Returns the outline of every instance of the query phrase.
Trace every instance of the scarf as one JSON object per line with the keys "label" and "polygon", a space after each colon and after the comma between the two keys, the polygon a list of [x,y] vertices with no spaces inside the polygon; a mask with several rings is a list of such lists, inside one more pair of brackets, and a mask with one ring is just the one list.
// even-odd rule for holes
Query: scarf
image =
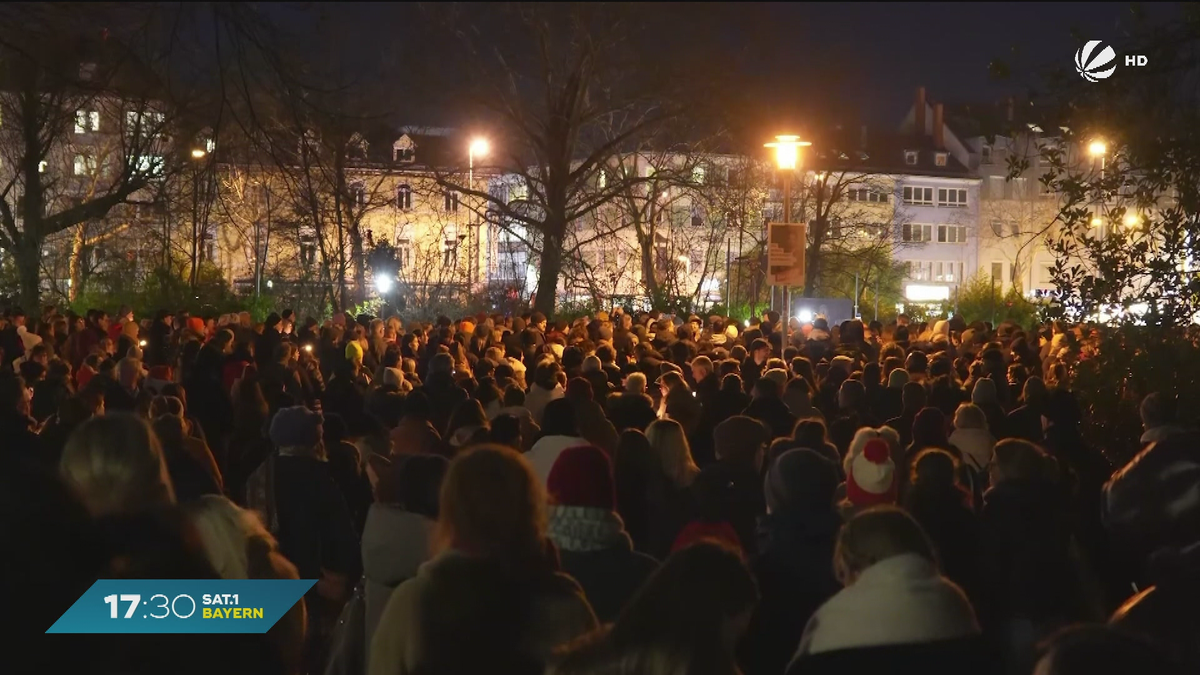
{"label": "scarf", "polygon": [[629,546],[628,536],[625,532],[621,518],[613,511],[591,507],[562,506],[554,505],[549,508],[548,533],[551,540],[562,550],[576,552],[587,552],[603,550],[623,545]]}

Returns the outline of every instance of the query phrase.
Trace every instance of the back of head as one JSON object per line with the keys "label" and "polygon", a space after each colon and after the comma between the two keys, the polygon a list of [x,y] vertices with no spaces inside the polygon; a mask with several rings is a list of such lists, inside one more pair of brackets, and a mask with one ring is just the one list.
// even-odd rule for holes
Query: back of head
{"label": "back of head", "polygon": [[543,436],[578,436],[578,428],[576,419],[574,402],[565,398],[559,398],[548,403],[544,409],[542,429]]}
{"label": "back of head", "polygon": [[77,489],[89,511],[96,516],[146,511],[174,504],[174,494],[158,440],[146,422],[132,415],[118,413],[89,419],[74,430],[66,444],[60,464],[63,477]]}
{"label": "back of head", "polygon": [[848,379],[843,382],[839,388],[838,393],[838,404],[840,409],[845,410],[855,410],[861,408],[865,402],[866,394],[865,388],[863,384],[856,380]]}
{"label": "back of head", "polygon": [[553,464],[547,479],[547,490],[551,505],[591,508],[611,511],[615,509],[615,496],[612,464],[605,452],[591,445],[584,445],[564,449]]}
{"label": "back of head", "polygon": [[450,463],[443,456],[430,454],[413,454],[393,458],[393,464],[385,479],[382,475],[377,488],[377,496],[380,501],[397,505],[406,511],[434,519],[438,518],[440,491]]}
{"label": "back of head", "polygon": [[958,461],[948,452],[941,449],[932,448],[921,451],[912,462],[911,482],[914,490],[924,490],[936,492],[952,489],[957,483],[956,473],[958,466]]}
{"label": "back of head", "polygon": [[986,416],[983,409],[974,404],[964,403],[959,406],[955,413],[953,424],[956,429],[988,429]]}
{"label": "back of head", "polygon": [[770,440],[770,432],[763,423],[756,419],[745,415],[734,415],[724,420],[715,427],[713,435],[715,454],[718,459],[746,467],[754,467],[764,444]]}
{"label": "back of head", "polygon": [[[917,382],[908,382],[903,385],[901,393],[902,403],[903,409],[907,411],[918,411],[926,405],[927,397],[926,391],[923,385]],[[905,371],[895,371],[898,372],[907,372]]]}
{"label": "back of head", "polygon": [[1140,417],[1146,429],[1172,424],[1177,421],[1177,402],[1175,397],[1159,392],[1154,392],[1144,397],[1139,408]]}
{"label": "back of head", "polygon": [[541,560],[544,553],[544,537],[546,522],[544,487],[522,455],[512,449],[491,445],[478,445],[460,454],[450,464],[441,488],[437,534],[438,549],[455,549],[471,555],[485,557],[506,565],[522,565]]}
{"label": "back of head", "polygon": [[522,439],[521,421],[512,414],[500,414],[490,421],[489,441],[495,443],[521,451]]}
{"label": "back of head", "polygon": [[[757,585],[738,552],[728,546],[713,542],[700,542],[674,552],[647,581],[622,613],[612,629],[611,640],[624,645],[654,645],[666,653],[673,653],[701,651],[720,642],[722,629],[733,619],[751,611],[759,599]],[[710,663],[694,663],[693,667],[715,665]],[[686,668],[683,672],[697,672]]]}
{"label": "back of head", "polygon": [[743,383],[739,374],[735,373],[729,373],[723,376],[721,386],[722,391],[737,393],[743,391]]}
{"label": "back of head", "polygon": [[764,485],[764,490],[768,509],[772,514],[791,509],[798,509],[808,511],[830,511],[833,507],[834,494],[840,481],[836,467],[827,459],[811,449],[801,448],[786,451],[777,459],[768,472]]}
{"label": "back of head", "polygon": [[204,495],[189,504],[187,508],[189,519],[202,543],[209,562],[222,579],[242,579],[253,578],[251,561],[248,554],[253,540],[269,549],[274,546],[274,539],[266,529],[256,513],[241,508],[225,497],[216,495]]}
{"label": "back of head", "polygon": [[567,384],[566,391],[566,397],[575,401],[592,401],[594,397],[594,392],[591,383],[586,379],[582,377],[576,377],[570,379]]}
{"label": "back of head", "polygon": [[996,384],[993,380],[986,378],[977,379],[971,394],[971,402],[979,405],[996,403],[998,399]]}
{"label": "back of head", "polygon": [[695,464],[682,426],[677,421],[670,419],[660,419],[651,423],[647,428],[645,434],[653,453],[657,458],[663,475],[677,487],[684,487],[689,485],[699,471]]}
{"label": "back of head", "polygon": [[894,506],[876,506],[860,512],[851,518],[842,528],[838,536],[835,552],[835,565],[840,580],[847,583],[875,564],[896,556],[907,554],[916,554],[935,564],[937,560],[933,547],[922,528],[908,513]]}
{"label": "back of head", "polygon": [[780,398],[782,389],[779,383],[773,379],[763,377],[755,382],[753,389],[753,394],[755,398]]}
{"label": "back of head", "polygon": [[645,394],[647,383],[646,376],[640,372],[635,372],[627,375],[624,386],[627,393],[638,394]]}
{"label": "back of head", "polygon": [[1045,480],[1052,472],[1052,461],[1043,449],[1032,443],[1018,439],[1006,439],[996,444],[994,451],[993,466],[999,480]]}

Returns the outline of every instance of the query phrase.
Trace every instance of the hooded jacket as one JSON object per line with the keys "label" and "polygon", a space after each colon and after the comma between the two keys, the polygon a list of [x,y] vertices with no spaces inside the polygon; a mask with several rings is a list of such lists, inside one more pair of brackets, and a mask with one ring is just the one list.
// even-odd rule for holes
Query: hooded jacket
{"label": "hooded jacket", "polygon": [[365,587],[365,645],[369,645],[384,609],[394,589],[403,582],[416,576],[421,565],[429,560],[431,539],[435,522],[422,515],[406,511],[396,506],[376,502],[369,509],[362,541],[362,553]]}
{"label": "hooded jacket", "polygon": [[456,551],[447,551],[421,566],[417,576],[404,582],[393,592],[383,612],[370,645],[368,675],[403,675],[421,673],[540,671],[543,662],[555,648],[594,629],[598,623],[579,586],[569,577],[555,572],[527,572],[519,577],[486,559],[468,556]]}

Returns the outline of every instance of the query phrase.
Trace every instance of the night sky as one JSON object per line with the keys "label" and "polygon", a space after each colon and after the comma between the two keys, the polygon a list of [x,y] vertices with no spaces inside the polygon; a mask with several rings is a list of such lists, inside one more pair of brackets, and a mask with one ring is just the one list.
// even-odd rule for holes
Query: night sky
{"label": "night sky", "polygon": [[[916,86],[926,85],[931,99],[951,103],[988,103],[1026,92],[1040,68],[1069,65],[1076,49],[1087,39],[1102,39],[1120,51],[1136,11],[1127,3],[648,3],[635,6],[648,28],[640,33],[651,45],[695,65],[696,76],[720,78],[727,96],[722,102],[750,130],[774,133],[786,129],[799,131],[836,122],[894,124],[905,112]],[[347,62],[386,80],[404,81],[404,74],[422,68],[436,80],[440,49],[447,48],[423,27],[423,7],[404,3],[307,3],[280,11],[285,23],[306,24],[315,11],[344,24],[356,38],[336,41]],[[409,96],[397,108],[421,124],[457,124],[456,111]],[[1145,19],[1158,24],[1178,15],[1177,4],[1139,4]],[[1010,65],[1015,77],[1001,83],[989,75],[989,64],[998,58]],[[483,35],[488,30],[487,8],[462,4],[468,22],[476,16]],[[496,43],[503,51],[506,35],[496,35]]]}

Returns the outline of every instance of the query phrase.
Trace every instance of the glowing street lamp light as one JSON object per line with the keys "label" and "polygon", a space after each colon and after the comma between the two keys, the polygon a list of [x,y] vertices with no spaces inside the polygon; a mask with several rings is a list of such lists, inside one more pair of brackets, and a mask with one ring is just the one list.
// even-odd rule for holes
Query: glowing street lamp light
{"label": "glowing street lamp light", "polygon": [[374,278],[376,289],[380,295],[387,295],[392,290],[393,284],[393,279],[389,276],[381,276]]}
{"label": "glowing street lamp light", "polygon": [[1107,153],[1107,144],[1102,140],[1097,139],[1090,142],[1088,146],[1088,153],[1094,157],[1104,157]]}
{"label": "glowing street lamp light", "polygon": [[[783,209],[783,223],[789,223],[791,214],[791,178],[799,163],[800,153],[799,148],[811,146],[811,142],[801,141],[799,136],[793,135],[777,135],[774,142],[765,143],[764,147],[775,148],[777,166],[782,173]],[[784,313],[782,327],[781,352],[786,350],[788,343],[788,332],[790,325],[788,314],[788,290],[785,284],[783,291],[783,305]],[[801,251],[799,255],[804,255],[805,251]]]}
{"label": "glowing street lamp light", "polygon": [[777,165],[780,170],[795,170],[798,164],[799,154],[799,148],[811,146],[810,142],[799,140],[799,136],[793,135],[777,135],[774,142],[766,143],[764,147],[775,148]]}
{"label": "glowing street lamp light", "polygon": [[196,148],[191,150],[191,157],[196,160],[203,159],[207,154],[207,150],[200,148]]}

